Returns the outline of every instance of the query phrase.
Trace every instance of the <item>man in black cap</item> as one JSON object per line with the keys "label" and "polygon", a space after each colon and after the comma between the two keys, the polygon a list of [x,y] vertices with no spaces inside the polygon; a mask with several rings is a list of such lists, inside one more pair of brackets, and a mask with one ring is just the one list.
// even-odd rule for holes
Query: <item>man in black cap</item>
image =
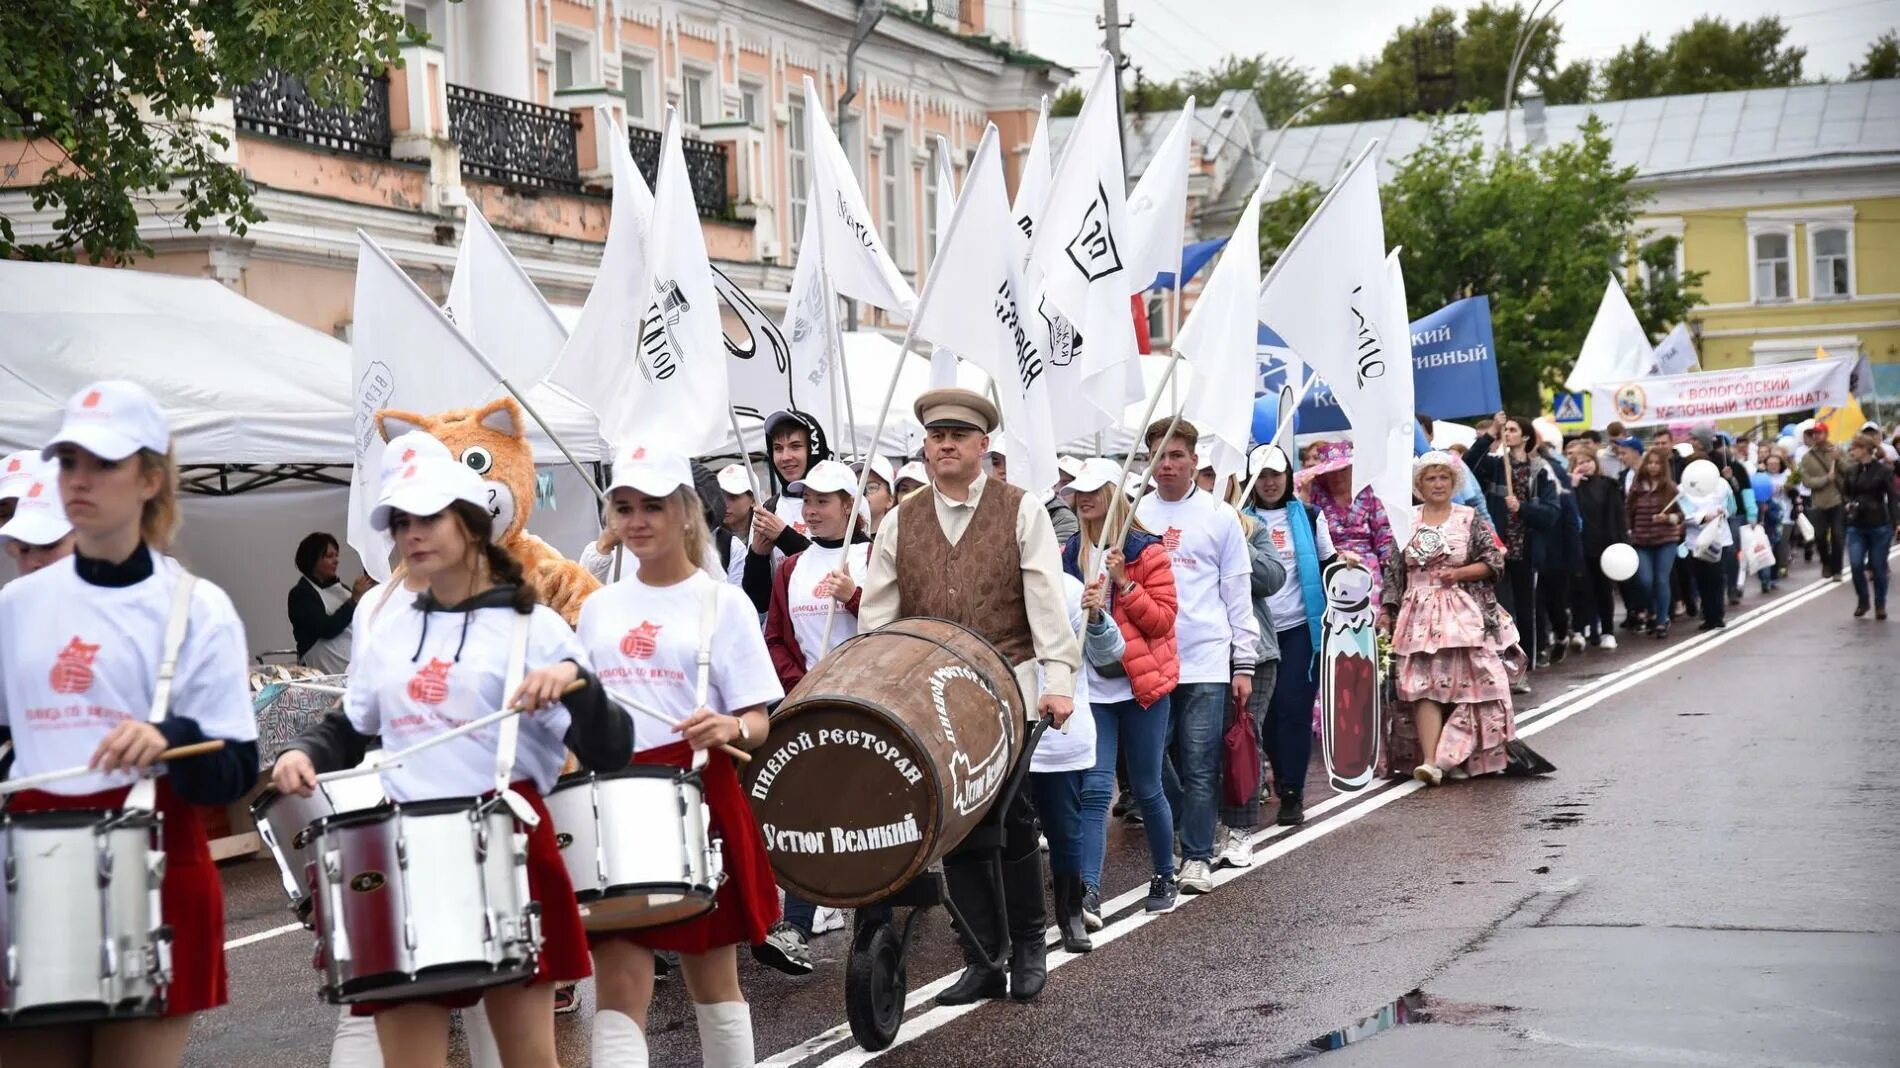
{"label": "man in black cap", "polygon": [[[1073,711],[1073,682],[1081,652],[1068,620],[1059,552],[1050,521],[1040,502],[1018,488],[985,476],[982,464],[999,417],[987,397],[964,389],[938,389],[922,394],[913,408],[927,435],[925,452],[932,485],[907,497],[886,515],[876,538],[860,604],[860,630],[872,630],[898,618],[928,616],[954,621],[985,637],[1012,663],[1024,697],[1034,697],[1035,714],[1061,727]],[[1003,900],[994,899],[986,853],[955,850],[944,860],[947,886],[969,927],[959,930],[967,969],[937,1000],[952,1006],[1005,995],[1026,1001],[1038,995],[1046,978],[1044,880],[1034,809],[1024,788],[1003,813]],[[1008,975],[991,964],[990,953],[1006,936],[1011,945]]]}
{"label": "man in black cap", "polygon": [[813,464],[832,457],[822,427],[812,415],[793,409],[774,411],[764,421],[765,436],[772,472],[782,490],[754,509],[749,547],[741,586],[761,614],[769,608],[773,573],[780,561],[809,547],[810,543],[804,531],[802,498],[785,491],[804,478]]}

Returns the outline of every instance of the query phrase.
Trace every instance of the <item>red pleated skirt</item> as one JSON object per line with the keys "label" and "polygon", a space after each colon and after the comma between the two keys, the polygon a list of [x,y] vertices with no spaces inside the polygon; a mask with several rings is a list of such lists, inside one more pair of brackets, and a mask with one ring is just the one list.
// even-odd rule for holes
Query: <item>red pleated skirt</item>
{"label": "red pleated skirt", "polygon": [[[588,933],[592,942],[627,941],[650,949],[695,954],[726,946],[760,944],[781,915],[775,881],[759,826],[744,796],[735,765],[730,757],[716,750],[711,752],[700,776],[712,834],[721,839],[725,881],[716,891],[714,910],[692,920],[658,927]],[[635,754],[633,765],[690,768],[693,750],[683,741]]]}
{"label": "red pleated skirt", "polygon": [[[166,861],[160,896],[163,921],[172,929],[172,981],[167,991],[163,1017],[177,1017],[227,1004],[228,983],[224,957],[224,900],[220,877],[210,854],[208,837],[195,809],[176,795],[167,778],[161,776],[155,782],[154,809],[162,818],[162,848]],[[13,813],[121,808],[130,789],[125,787],[83,795],[65,795],[27,789],[13,795],[6,808]]]}
{"label": "red pleated skirt", "polygon": [[[543,940],[536,974],[526,985],[576,981],[592,975],[591,955],[572,883],[558,849],[552,816],[531,780],[512,783],[512,788],[526,800],[540,817],[540,824],[527,832],[527,871],[530,899],[540,904]],[[432,998],[365,1002],[352,1005],[352,1015],[365,1016],[404,1004],[424,1003],[450,1008],[469,1008],[480,1002],[484,989],[473,989]]]}

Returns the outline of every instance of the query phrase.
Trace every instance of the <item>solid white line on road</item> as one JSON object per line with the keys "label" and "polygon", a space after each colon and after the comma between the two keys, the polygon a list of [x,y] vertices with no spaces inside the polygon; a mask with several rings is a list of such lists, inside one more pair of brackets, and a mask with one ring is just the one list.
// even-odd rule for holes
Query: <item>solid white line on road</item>
{"label": "solid white line on road", "polygon": [[263,941],[285,934],[305,929],[301,923],[292,923],[226,941],[223,948],[227,951]]}
{"label": "solid white line on road", "polygon": [[[1821,579],[1770,603],[1740,614],[1724,629],[1698,634],[1683,643],[1667,647],[1598,679],[1579,684],[1517,717],[1519,737],[1538,733],[1658,675],[1693,660],[1735,638],[1848,584]],[[1217,889],[1425,787],[1417,781],[1390,781],[1356,794],[1337,794],[1307,809],[1309,817],[1322,816],[1336,807],[1351,804],[1349,810],[1331,819],[1294,828],[1274,826],[1248,838],[1251,847],[1289,833],[1294,836],[1258,851],[1251,868],[1223,868],[1212,876]],[[847,1024],[841,1024],[758,1063],[760,1068],[790,1068],[851,1037]],[[966,1006],[936,1007],[907,1020],[890,1049],[897,1048],[985,1005],[981,1002]],[[1091,938],[1098,948],[1162,917],[1139,911],[1109,923]],[[822,1062],[818,1068],[858,1068],[882,1055],[853,1047]],[[919,1008],[957,978],[954,972],[912,992],[906,1000],[906,1012]],[[1108,918],[1146,896],[1146,887],[1139,886],[1103,905]],[[1052,948],[1046,965],[1051,972],[1078,957]],[[1196,895],[1181,895],[1181,907],[1188,907]],[[1899,547],[1889,557],[1900,557]]]}

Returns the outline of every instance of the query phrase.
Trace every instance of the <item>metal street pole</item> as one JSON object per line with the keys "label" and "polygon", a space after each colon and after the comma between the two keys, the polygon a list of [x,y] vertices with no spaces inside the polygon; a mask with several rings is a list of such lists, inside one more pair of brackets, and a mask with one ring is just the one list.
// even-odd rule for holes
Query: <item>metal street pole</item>
{"label": "metal street pole", "polygon": [[[846,127],[848,107],[858,93],[858,78],[856,60],[857,52],[884,15],[884,0],[858,0],[857,18],[846,51],[846,88],[837,101],[836,127],[842,141]],[[847,329],[855,331],[857,327],[856,301],[846,299]],[[858,175],[861,186],[866,176]]]}
{"label": "metal street pole", "polygon": [[1549,9],[1540,15],[1538,10],[1545,0],[1535,0],[1524,23],[1520,28],[1508,70],[1503,102],[1503,149],[1508,152],[1511,148],[1511,115],[1520,65],[1536,33],[1540,22],[1549,19],[1565,0],[1555,0]]}
{"label": "metal street pole", "polygon": [[1286,131],[1313,109],[1329,101],[1352,97],[1356,92],[1356,85],[1347,83],[1331,91],[1308,102],[1291,115],[1278,129],[1266,155],[1261,162],[1271,166],[1275,161],[1275,154]]}

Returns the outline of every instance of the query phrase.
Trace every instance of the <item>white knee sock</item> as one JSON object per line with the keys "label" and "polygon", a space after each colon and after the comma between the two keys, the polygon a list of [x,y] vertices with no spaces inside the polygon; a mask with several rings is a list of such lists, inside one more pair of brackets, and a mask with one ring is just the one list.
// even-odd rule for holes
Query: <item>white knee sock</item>
{"label": "white knee sock", "polygon": [[755,1062],[753,1031],[748,1002],[723,1002],[711,1004],[696,1004],[695,1008],[702,1049],[702,1061],[705,1068],[752,1068]]}
{"label": "white knee sock", "polygon": [[342,1010],[335,1035],[329,1063],[331,1068],[384,1068],[374,1018],[369,1016],[355,1017],[346,1005]]}
{"label": "white knee sock", "polygon": [[597,1068],[648,1068],[649,1062],[648,1048],[644,1036],[636,1022],[628,1015],[612,1010],[601,1009],[594,1014],[593,1021],[591,1063]]}
{"label": "white knee sock", "polygon": [[502,1068],[502,1060],[483,1003],[478,1001],[474,1006],[461,1010],[461,1019],[465,1037],[469,1050],[471,1068]]}

